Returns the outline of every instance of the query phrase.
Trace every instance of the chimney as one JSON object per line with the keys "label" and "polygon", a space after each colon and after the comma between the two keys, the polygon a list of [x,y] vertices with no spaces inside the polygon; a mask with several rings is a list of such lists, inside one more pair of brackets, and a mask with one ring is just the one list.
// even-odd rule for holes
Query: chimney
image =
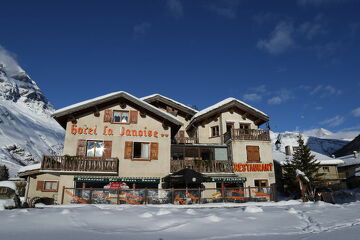
{"label": "chimney", "polygon": [[330,156],[333,158],[334,160],[336,158],[334,154]]}
{"label": "chimney", "polygon": [[357,151],[353,151],[353,154],[354,158],[358,158],[359,157],[359,153]]}
{"label": "chimney", "polygon": [[285,146],[285,150],[286,156],[291,156],[292,155],[291,152],[291,146],[287,145],[289,146]]}

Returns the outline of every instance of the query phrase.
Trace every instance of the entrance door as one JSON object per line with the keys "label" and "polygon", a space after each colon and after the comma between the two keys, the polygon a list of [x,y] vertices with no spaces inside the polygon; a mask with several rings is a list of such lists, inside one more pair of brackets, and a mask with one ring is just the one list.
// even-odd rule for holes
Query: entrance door
{"label": "entrance door", "polygon": [[261,190],[263,188],[268,187],[268,180],[254,180],[255,187],[257,187]]}
{"label": "entrance door", "polygon": [[226,126],[226,131],[228,132],[232,132],[232,131],[234,128],[234,123],[227,123]]}
{"label": "entrance door", "polygon": [[178,137],[179,135],[179,143],[185,144],[186,143],[185,136],[185,131],[183,130],[179,130]]}

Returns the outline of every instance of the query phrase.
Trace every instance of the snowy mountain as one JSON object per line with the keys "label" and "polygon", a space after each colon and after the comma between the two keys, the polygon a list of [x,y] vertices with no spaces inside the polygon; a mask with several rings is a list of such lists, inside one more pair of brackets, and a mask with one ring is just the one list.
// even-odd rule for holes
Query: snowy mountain
{"label": "snowy mountain", "polygon": [[[330,156],[335,152],[343,147],[349,143],[348,137],[354,136],[355,137],[357,133],[350,133],[346,132],[342,133],[333,133],[325,129],[321,128],[319,129],[315,129],[307,131],[301,133],[305,142],[310,148],[313,151],[319,153],[323,155]],[[285,147],[289,145],[292,146],[297,146],[297,138],[300,132],[285,132],[279,133],[271,132],[271,137],[273,144],[274,152],[275,150],[275,142],[279,139],[281,143],[281,147],[280,151],[285,153]],[[340,137],[342,136],[347,136],[346,140]]]}
{"label": "snowy mountain", "polygon": [[304,136],[320,138],[327,139],[335,139],[348,141],[352,141],[355,137],[359,135],[360,133],[359,131],[346,131],[332,132],[323,128],[318,128],[320,129],[314,129],[303,131],[302,133]]}
{"label": "snowy mountain", "polygon": [[306,136],[310,136],[319,138],[323,138],[329,136],[331,136],[333,133],[330,131],[323,128],[318,128],[320,129],[314,129],[308,130],[303,132],[302,134]]}
{"label": "snowy mountain", "polygon": [[9,168],[11,177],[15,176],[18,169],[22,166],[31,164],[40,161],[43,154],[61,154],[63,146],[64,131],[58,123],[53,119],[50,116],[54,109],[35,82],[29,76],[5,50],[0,47],[0,164],[5,165]]}

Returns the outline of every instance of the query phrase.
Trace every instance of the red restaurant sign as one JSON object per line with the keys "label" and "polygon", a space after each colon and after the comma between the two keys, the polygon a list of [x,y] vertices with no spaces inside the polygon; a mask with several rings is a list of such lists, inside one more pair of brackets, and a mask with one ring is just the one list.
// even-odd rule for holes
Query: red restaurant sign
{"label": "red restaurant sign", "polygon": [[272,163],[268,163],[270,164],[233,164],[233,170],[236,172],[259,172],[272,171]]}

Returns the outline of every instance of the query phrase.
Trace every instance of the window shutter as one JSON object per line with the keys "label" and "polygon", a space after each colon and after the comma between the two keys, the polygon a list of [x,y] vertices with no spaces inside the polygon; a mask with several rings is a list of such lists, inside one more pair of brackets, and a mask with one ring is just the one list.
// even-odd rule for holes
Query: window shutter
{"label": "window shutter", "polygon": [[152,141],[150,148],[150,160],[158,160],[158,151],[159,143],[153,142]]}
{"label": "window shutter", "polygon": [[43,191],[44,187],[44,181],[37,181],[37,183],[36,190],[39,191]]}
{"label": "window shutter", "polygon": [[103,157],[106,158],[111,158],[112,146],[112,141],[104,141],[104,148]]}
{"label": "window shutter", "polygon": [[133,142],[126,141],[125,144],[124,158],[127,159],[132,159],[132,154]]}
{"label": "window shutter", "polygon": [[259,146],[248,146],[246,147],[247,151],[247,161],[250,162],[260,162],[260,159]]}
{"label": "window shutter", "polygon": [[77,151],[76,156],[86,156],[86,140],[82,139],[79,139],[78,142]]}
{"label": "window shutter", "polygon": [[138,121],[138,111],[130,111],[130,123],[132,123],[136,124]]}
{"label": "window shutter", "polygon": [[104,112],[104,122],[112,122],[112,110],[110,109],[106,109]]}

